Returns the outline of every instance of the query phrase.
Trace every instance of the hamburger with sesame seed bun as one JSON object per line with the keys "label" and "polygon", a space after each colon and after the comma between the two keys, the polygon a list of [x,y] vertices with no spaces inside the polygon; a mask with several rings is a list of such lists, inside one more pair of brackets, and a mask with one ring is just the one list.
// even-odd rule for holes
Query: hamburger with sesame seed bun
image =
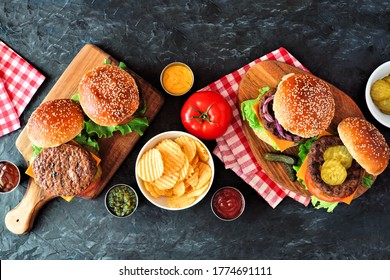
{"label": "hamburger with sesame seed bun", "polygon": [[297,74],[291,73],[282,77],[276,89],[272,89],[268,87],[260,89],[260,94],[257,99],[244,101],[241,105],[241,108],[244,120],[247,120],[257,136],[276,150],[283,151],[291,147],[296,145],[304,140],[318,135],[327,129],[333,119],[335,111],[335,104],[332,92],[328,84],[322,80],[310,74]]}
{"label": "hamburger with sesame seed bun", "polygon": [[96,67],[85,73],[79,85],[78,92],[80,103],[86,115],[95,123],[102,126],[112,126],[124,124],[130,121],[133,115],[138,108],[140,104],[138,87],[133,77],[128,72],[114,65],[105,65]]}
{"label": "hamburger with sesame seed bun", "polygon": [[340,122],[338,126],[338,130],[339,136],[335,136],[327,135],[305,144],[308,151],[307,155],[297,173],[297,177],[303,181],[308,190],[311,194],[312,204],[317,208],[326,208],[328,212],[332,212],[335,207],[341,202],[350,204],[353,199],[364,192],[368,188],[370,188],[375,178],[385,170],[389,161],[389,147],[384,137],[374,125],[361,118],[353,117],[349,117]]}
{"label": "hamburger with sesame seed bun", "polygon": [[93,141],[84,135],[84,115],[81,106],[76,102],[69,99],[58,99],[44,102],[33,112],[27,124],[27,134],[33,146],[33,156],[30,160],[30,164],[26,173],[31,176],[40,188],[46,192],[63,197],[69,201],[71,196],[83,196],[98,186],[102,172],[101,168],[98,164],[100,161],[90,150]]}
{"label": "hamburger with sesame seed bun", "polygon": [[141,101],[137,84],[135,80],[126,70],[126,65],[122,62],[117,66],[109,64],[95,67],[84,74],[79,84],[78,93],[71,98],[79,103],[88,118],[84,123],[87,134],[95,136],[98,138],[107,138],[113,136],[115,131],[119,131],[124,135],[134,131],[142,136],[144,131],[149,124],[147,118],[143,115],[146,110],[146,103]]}

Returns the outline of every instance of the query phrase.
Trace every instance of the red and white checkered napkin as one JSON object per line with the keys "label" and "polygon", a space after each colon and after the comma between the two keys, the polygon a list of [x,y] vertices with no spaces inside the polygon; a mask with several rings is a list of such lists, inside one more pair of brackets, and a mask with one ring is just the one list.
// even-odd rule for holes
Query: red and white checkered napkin
{"label": "red and white checkered napkin", "polygon": [[39,87],[44,81],[45,77],[26,61],[0,40],[0,137],[17,129],[20,127],[19,117]]}
{"label": "red and white checkered napkin", "polygon": [[240,81],[245,74],[252,66],[261,61],[266,60],[275,60],[287,63],[306,71],[309,71],[284,48],[280,48],[272,52],[255,60],[241,68],[225,76],[202,89],[219,92],[228,102],[233,110],[233,120],[226,133],[221,137],[217,139],[217,145],[213,152],[225,165],[225,167],[231,169],[248,184],[252,187],[274,208],[286,197],[286,195],[307,206],[311,199],[295,193],[286,189],[272,181],[259,165],[250,149],[249,144],[244,134],[242,121],[240,117],[241,112],[237,105],[238,104],[237,95]]}

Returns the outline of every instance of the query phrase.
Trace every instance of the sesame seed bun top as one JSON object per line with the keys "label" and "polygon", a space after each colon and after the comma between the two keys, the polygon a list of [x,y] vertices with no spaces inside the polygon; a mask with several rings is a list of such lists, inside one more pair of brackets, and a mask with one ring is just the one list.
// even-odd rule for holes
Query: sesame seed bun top
{"label": "sesame seed bun top", "polygon": [[55,100],[47,101],[41,104],[32,114],[27,124],[27,133],[30,140],[33,144],[39,147],[54,147],[67,142],[71,140],[79,134],[83,128],[84,115],[82,109],[78,103],[68,99],[57,99]]}
{"label": "sesame seed bun top", "polygon": [[277,120],[284,129],[298,136],[305,138],[315,137],[328,128],[334,116],[335,108],[335,104],[332,93],[328,84],[320,79],[308,74],[287,74],[282,79],[277,88],[274,99],[273,108]]}
{"label": "sesame seed bun top", "polygon": [[339,136],[350,153],[355,160],[369,173],[376,176],[383,172],[386,168],[388,164],[390,154],[388,145],[384,137],[374,125],[363,119],[355,117],[349,117],[340,122],[338,126],[338,130]]}
{"label": "sesame seed bun top", "polygon": [[80,103],[84,111],[89,118],[96,123],[103,126],[112,126],[126,123],[131,120],[132,116],[139,106],[139,93],[137,85],[134,79],[130,74],[118,67],[113,65],[106,65],[93,68],[84,75],[79,85],[79,97]]}

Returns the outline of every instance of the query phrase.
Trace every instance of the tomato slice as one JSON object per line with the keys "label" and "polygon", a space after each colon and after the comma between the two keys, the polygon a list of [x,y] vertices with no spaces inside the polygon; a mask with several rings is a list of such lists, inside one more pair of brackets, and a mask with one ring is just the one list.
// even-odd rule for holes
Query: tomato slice
{"label": "tomato slice", "polygon": [[338,202],[344,199],[343,198],[333,197],[332,197],[322,192],[315,184],[312,180],[308,172],[307,172],[305,176],[305,182],[308,189],[310,193],[319,199],[323,201],[330,202]]}

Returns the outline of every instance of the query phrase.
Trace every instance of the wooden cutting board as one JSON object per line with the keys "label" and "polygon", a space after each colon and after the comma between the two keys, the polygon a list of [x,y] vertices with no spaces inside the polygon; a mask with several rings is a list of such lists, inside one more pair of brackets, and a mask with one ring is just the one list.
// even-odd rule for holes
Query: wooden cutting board
{"label": "wooden cutting board", "polygon": [[[43,101],[64,98],[70,98],[73,94],[77,92],[78,85],[84,73],[96,66],[104,65],[104,59],[107,59],[116,64],[119,63],[108,54],[91,44],[86,44],[76,56],[56,83]],[[100,149],[99,156],[101,159],[102,175],[100,185],[82,198],[87,199],[93,199],[98,196],[130,152],[141,136],[134,132],[124,136],[119,133],[115,133],[113,137],[99,140]],[[8,229],[13,232],[19,234],[29,231],[40,208],[46,203],[55,197],[54,195],[44,192],[35,184],[33,180],[30,180],[26,193],[21,202],[12,210],[7,215],[5,220]],[[146,102],[147,109],[144,115],[146,116],[150,124],[164,103],[164,99],[160,92],[131,70],[127,69],[130,74],[135,78],[139,89],[141,98]],[[16,146],[27,162],[32,157],[32,145],[28,138],[26,128],[24,128],[16,141]]]}
{"label": "wooden cutting board", "polygon": [[[274,89],[284,75],[290,73],[308,73],[304,71],[282,62],[268,60],[255,64],[246,74],[240,82],[238,93],[238,98],[239,106],[245,100],[258,98],[259,93],[259,89],[268,86]],[[291,182],[282,164],[275,162],[268,162],[263,158],[263,154],[267,152],[276,152],[273,148],[259,139],[250,127],[247,121],[243,121],[244,131],[249,143],[251,149],[255,157],[259,164],[270,178],[277,183],[287,189],[308,197],[311,195],[308,191],[303,189],[301,184],[297,182]],[[337,125],[346,117],[364,117],[361,111],[354,101],[346,94],[332,85],[328,83],[334,96],[335,104],[335,115],[328,130],[332,134],[337,134]],[[298,145],[283,152],[287,154],[297,156],[298,152]],[[360,186],[357,193],[356,198],[366,191],[366,187]]]}

